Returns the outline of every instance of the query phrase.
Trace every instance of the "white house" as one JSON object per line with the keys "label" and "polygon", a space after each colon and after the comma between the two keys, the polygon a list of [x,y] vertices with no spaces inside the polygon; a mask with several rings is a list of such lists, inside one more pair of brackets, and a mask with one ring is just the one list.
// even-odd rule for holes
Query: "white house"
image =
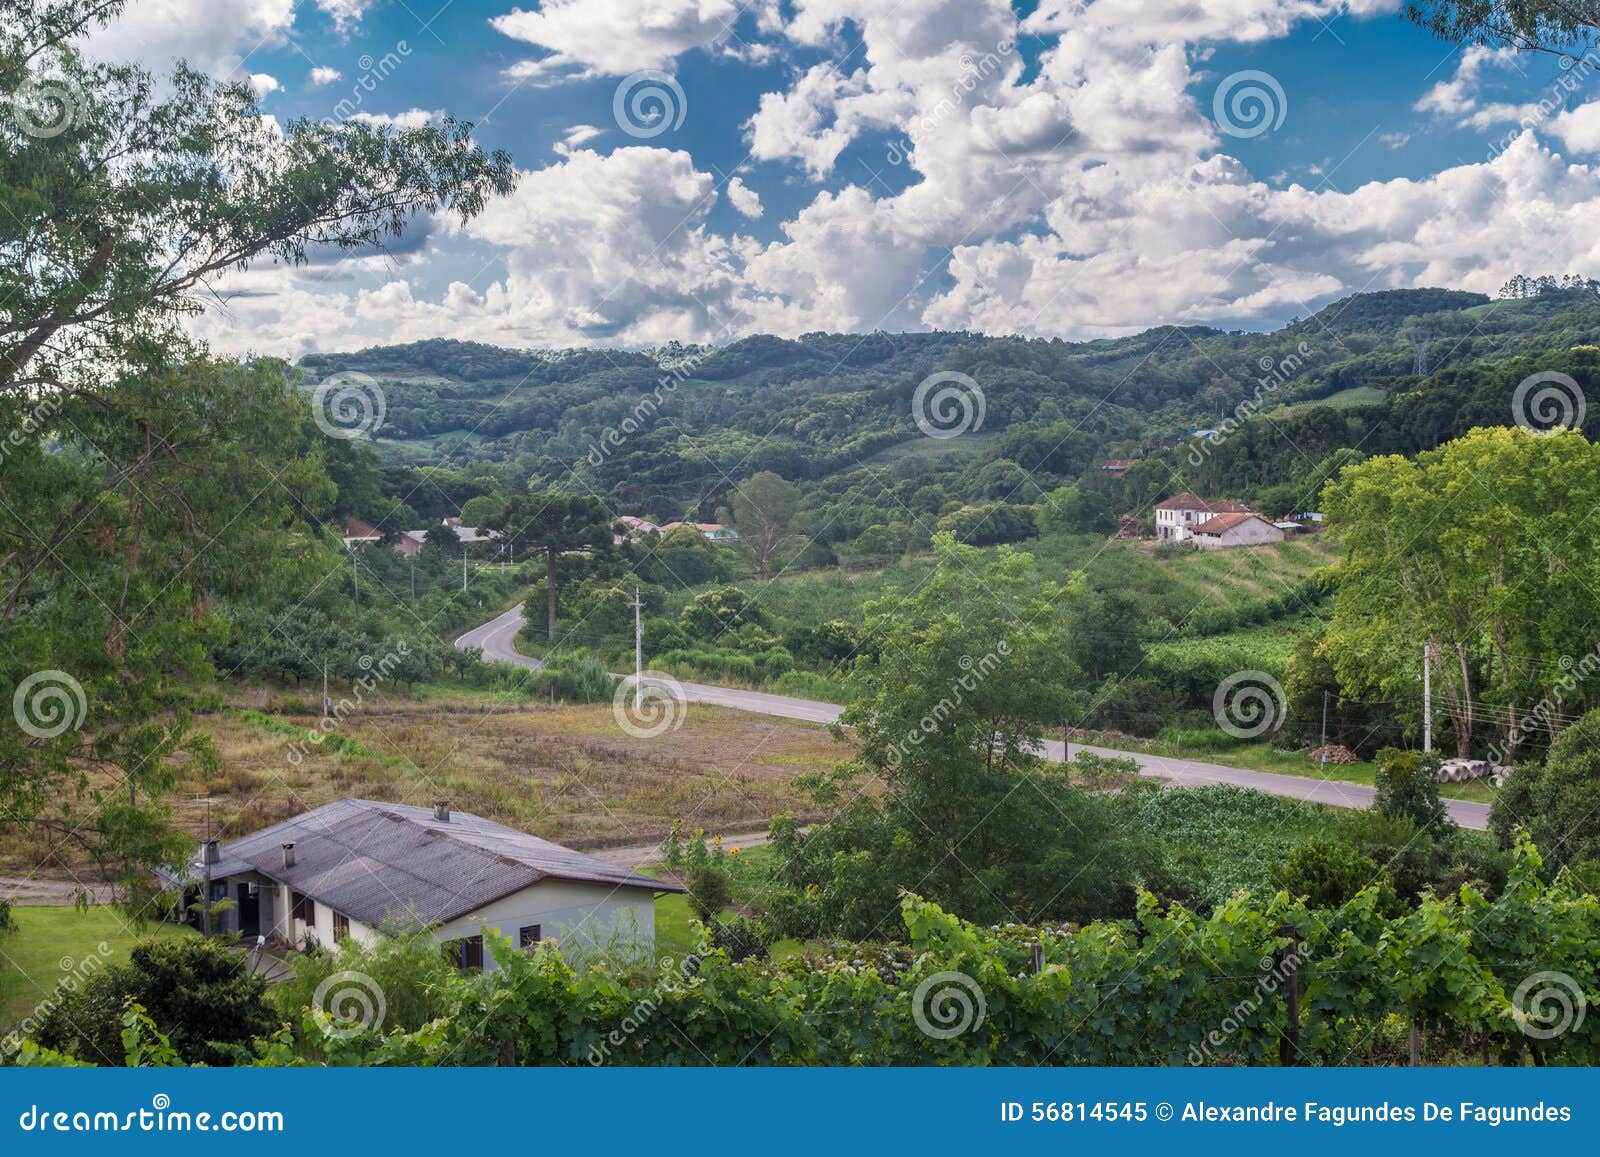
{"label": "white house", "polygon": [[1274,524],[1252,513],[1229,513],[1214,516],[1195,526],[1187,533],[1199,549],[1223,549],[1232,547],[1263,544],[1283,541],[1286,533]]}
{"label": "white house", "polygon": [[688,526],[693,528],[713,542],[730,542],[738,540],[739,536],[737,529],[726,525],[715,523],[673,522],[664,525],[660,529],[663,534],[667,533],[680,526]]}
{"label": "white house", "polygon": [[1188,491],[1160,501],[1155,508],[1157,537],[1162,540],[1185,541],[1195,526],[1217,515],[1251,513],[1248,507],[1241,503],[1225,499],[1211,500],[1201,499]]}
{"label": "white house", "polygon": [[471,814],[452,813],[447,800],[435,801],[433,809],[347,797],[229,843],[207,842],[191,866],[191,880],[210,880],[211,899],[235,902],[218,916],[218,929],[244,936],[264,935],[288,946],[331,945],[348,936],[369,942],[384,931],[427,929],[442,943],[454,943],[461,968],[495,967],[484,949],[484,932],[491,929],[522,948],[550,938],[599,947],[622,940],[647,949],[652,943],[655,895],[685,890]]}

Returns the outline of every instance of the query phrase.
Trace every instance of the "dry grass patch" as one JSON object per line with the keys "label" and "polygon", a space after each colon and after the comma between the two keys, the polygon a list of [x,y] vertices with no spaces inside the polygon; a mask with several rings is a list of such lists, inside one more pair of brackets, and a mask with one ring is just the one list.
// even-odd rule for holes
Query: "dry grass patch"
{"label": "dry grass patch", "polygon": [[[182,782],[175,798],[179,821],[198,838],[206,831],[206,808],[186,801],[205,794],[213,799],[212,820],[221,838],[234,838],[346,795],[422,805],[441,795],[454,806],[566,844],[590,847],[650,841],[665,836],[673,821],[721,832],[762,829],[779,812],[805,813],[806,803],[793,784],[797,774],[827,770],[850,754],[822,725],[766,717],[709,705],[689,704],[680,728],[653,739],[633,738],[616,727],[610,706],[520,707],[460,701],[434,705],[390,700],[345,719],[327,743],[306,742],[317,717],[237,711],[203,717],[198,724],[211,732],[221,757],[221,771],[207,782],[194,776]],[[17,836],[0,843],[0,870],[27,871],[48,865],[59,870],[67,853],[38,840]]]}

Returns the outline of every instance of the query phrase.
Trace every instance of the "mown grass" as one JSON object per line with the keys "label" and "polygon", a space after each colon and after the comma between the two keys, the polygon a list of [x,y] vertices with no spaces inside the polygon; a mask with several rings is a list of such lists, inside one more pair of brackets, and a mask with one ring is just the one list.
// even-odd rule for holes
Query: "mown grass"
{"label": "mown grass", "polygon": [[134,945],[148,938],[193,935],[189,928],[165,924],[131,924],[123,913],[109,906],[92,906],[86,909],[64,906],[31,905],[13,908],[17,930],[0,935],[0,1033],[10,1032],[33,1014],[36,1008],[72,977],[80,979],[111,965],[123,963]]}

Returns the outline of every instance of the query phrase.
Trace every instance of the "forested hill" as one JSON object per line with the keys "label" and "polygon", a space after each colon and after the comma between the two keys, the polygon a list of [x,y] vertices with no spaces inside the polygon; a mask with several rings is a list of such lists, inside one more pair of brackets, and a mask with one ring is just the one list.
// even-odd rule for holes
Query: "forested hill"
{"label": "forested hill", "polygon": [[[1516,383],[1536,371],[1560,371],[1593,382],[1600,331],[1600,298],[1590,291],[1560,289],[1509,301],[1440,288],[1356,294],[1271,334],[1168,326],[1121,338],[1073,342],[945,333],[755,336],[718,348],[672,345],[640,353],[616,350],[526,351],[442,339],[302,359],[308,385],[344,370],[371,375],[383,392],[387,412],[375,442],[394,475],[423,465],[494,478],[505,488],[558,484],[574,475],[620,510],[660,517],[715,517],[733,483],[765,469],[801,484],[815,510],[894,494],[904,520],[983,503],[1031,504],[1065,480],[1124,491],[1106,498],[1113,507],[1139,503],[1181,481],[1202,492],[1247,491],[1303,483],[1308,465],[1343,447],[1404,452],[1430,447],[1474,424],[1508,425]],[[954,439],[929,439],[913,418],[918,383],[939,370],[965,375],[982,391],[982,425]],[[1226,427],[1230,436],[1201,455],[1191,454],[1190,431]],[[1120,484],[1103,478],[1098,466],[1108,457],[1141,459]],[[884,517],[843,513],[834,533],[852,535]]]}

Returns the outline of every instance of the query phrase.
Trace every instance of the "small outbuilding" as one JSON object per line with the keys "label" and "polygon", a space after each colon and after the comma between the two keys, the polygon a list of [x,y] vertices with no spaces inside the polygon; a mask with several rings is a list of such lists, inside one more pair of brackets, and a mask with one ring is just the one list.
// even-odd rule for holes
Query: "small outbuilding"
{"label": "small outbuilding", "polygon": [[1284,541],[1284,531],[1261,517],[1252,513],[1229,513],[1217,515],[1193,527],[1189,534],[1195,546],[1201,549],[1222,549],[1240,546],[1257,545]]}

